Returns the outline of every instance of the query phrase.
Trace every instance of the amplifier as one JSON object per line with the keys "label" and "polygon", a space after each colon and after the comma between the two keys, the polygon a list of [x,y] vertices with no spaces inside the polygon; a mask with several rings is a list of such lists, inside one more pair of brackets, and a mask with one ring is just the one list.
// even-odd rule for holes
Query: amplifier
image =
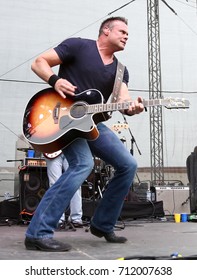
{"label": "amplifier", "polygon": [[161,185],[157,185],[153,187],[155,187],[156,199],[158,201],[163,201],[163,206],[165,215],[171,215],[175,213],[185,213],[189,214],[191,213],[190,206],[190,200],[189,187],[187,186],[183,186]]}
{"label": "amplifier", "polygon": [[25,164],[26,166],[39,167],[45,167],[47,166],[46,162],[44,158],[25,158]]}

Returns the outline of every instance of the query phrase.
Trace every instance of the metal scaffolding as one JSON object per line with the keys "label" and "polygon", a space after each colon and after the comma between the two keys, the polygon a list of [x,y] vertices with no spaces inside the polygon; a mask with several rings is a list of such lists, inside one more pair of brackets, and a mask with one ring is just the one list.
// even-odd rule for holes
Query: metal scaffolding
{"label": "metal scaffolding", "polygon": [[[161,76],[160,53],[160,41],[159,18],[159,0],[147,0],[147,11],[148,33],[148,48],[149,70],[149,99],[158,99],[163,98],[161,91]],[[162,106],[154,106],[150,108],[150,145],[151,167],[151,180],[153,184],[162,184],[164,181],[164,173],[163,150],[163,129],[162,110]]]}

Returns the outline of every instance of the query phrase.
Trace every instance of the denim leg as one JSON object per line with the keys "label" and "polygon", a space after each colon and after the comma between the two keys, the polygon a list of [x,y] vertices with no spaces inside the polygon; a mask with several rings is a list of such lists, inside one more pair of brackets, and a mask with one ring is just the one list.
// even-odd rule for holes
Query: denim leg
{"label": "denim leg", "polygon": [[124,200],[129,191],[133,181],[137,168],[137,162],[117,136],[116,134],[111,131],[108,127],[101,123],[98,127],[100,134],[99,138],[95,141],[89,143],[91,149],[94,154],[102,159],[107,163],[113,166],[115,171],[113,178],[110,181],[96,210],[91,222],[97,228],[105,232],[112,232],[115,225],[120,215],[122,208]]}
{"label": "denim leg", "polygon": [[63,150],[65,154],[69,164],[68,168],[56,182],[47,191],[43,197],[35,212],[29,225],[26,232],[26,236],[32,238],[48,238],[53,237],[54,230],[57,226],[59,220],[64,210],[69,207],[70,201],[74,194],[80,187],[85,180],[91,172],[93,168],[93,162],[92,155],[90,149],[86,140],[82,139],[77,139],[71,144]]}

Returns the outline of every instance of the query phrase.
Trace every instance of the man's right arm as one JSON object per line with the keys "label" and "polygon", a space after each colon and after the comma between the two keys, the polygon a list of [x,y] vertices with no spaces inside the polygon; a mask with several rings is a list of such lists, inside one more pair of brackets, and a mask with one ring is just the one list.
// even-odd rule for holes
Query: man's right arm
{"label": "man's right arm", "polygon": [[48,82],[49,78],[55,73],[52,71],[52,67],[56,66],[62,63],[54,49],[52,49],[44,53],[37,57],[33,63],[32,62],[31,68],[33,72],[46,82]]}
{"label": "man's right arm", "polygon": [[[54,49],[52,49],[37,57],[31,66],[32,71],[37,75],[43,80],[48,83],[64,98],[66,98],[65,94],[74,95],[75,90],[76,86],[72,85],[70,82],[65,79],[63,79],[55,74],[52,69],[53,67],[61,64],[62,62]],[[51,81],[50,77],[51,77],[53,76],[52,80],[52,84],[50,81]]]}

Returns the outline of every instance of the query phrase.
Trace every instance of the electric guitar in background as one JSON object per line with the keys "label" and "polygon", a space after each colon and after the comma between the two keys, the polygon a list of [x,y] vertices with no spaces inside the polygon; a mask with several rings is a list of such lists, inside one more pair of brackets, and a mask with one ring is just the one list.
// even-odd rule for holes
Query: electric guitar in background
{"label": "electric guitar in background", "polygon": [[130,126],[126,123],[116,123],[118,124],[113,124],[111,128],[112,130],[118,132],[119,134],[121,130],[124,129],[128,129],[129,127]]}
{"label": "electric guitar in background", "polygon": [[53,159],[59,156],[62,152],[62,150],[57,151],[52,153],[43,153],[44,157],[48,159]]}
{"label": "electric guitar in background", "polygon": [[[133,101],[129,101],[121,103],[104,103],[102,93],[95,89],[90,89],[75,95],[76,96],[68,96],[64,99],[52,88],[47,88],[40,91],[31,98],[26,106],[23,118],[23,133],[28,142],[35,148],[33,149],[46,153],[53,153],[62,149],[78,138],[84,138],[88,140],[94,140],[98,137],[99,133],[96,125],[100,122],[109,119],[108,111],[109,112],[128,109],[132,102]],[[143,100],[143,104],[145,107],[156,106],[164,106],[169,109],[184,109],[189,108],[189,101],[181,98],[169,98],[165,99],[161,99]]]}

